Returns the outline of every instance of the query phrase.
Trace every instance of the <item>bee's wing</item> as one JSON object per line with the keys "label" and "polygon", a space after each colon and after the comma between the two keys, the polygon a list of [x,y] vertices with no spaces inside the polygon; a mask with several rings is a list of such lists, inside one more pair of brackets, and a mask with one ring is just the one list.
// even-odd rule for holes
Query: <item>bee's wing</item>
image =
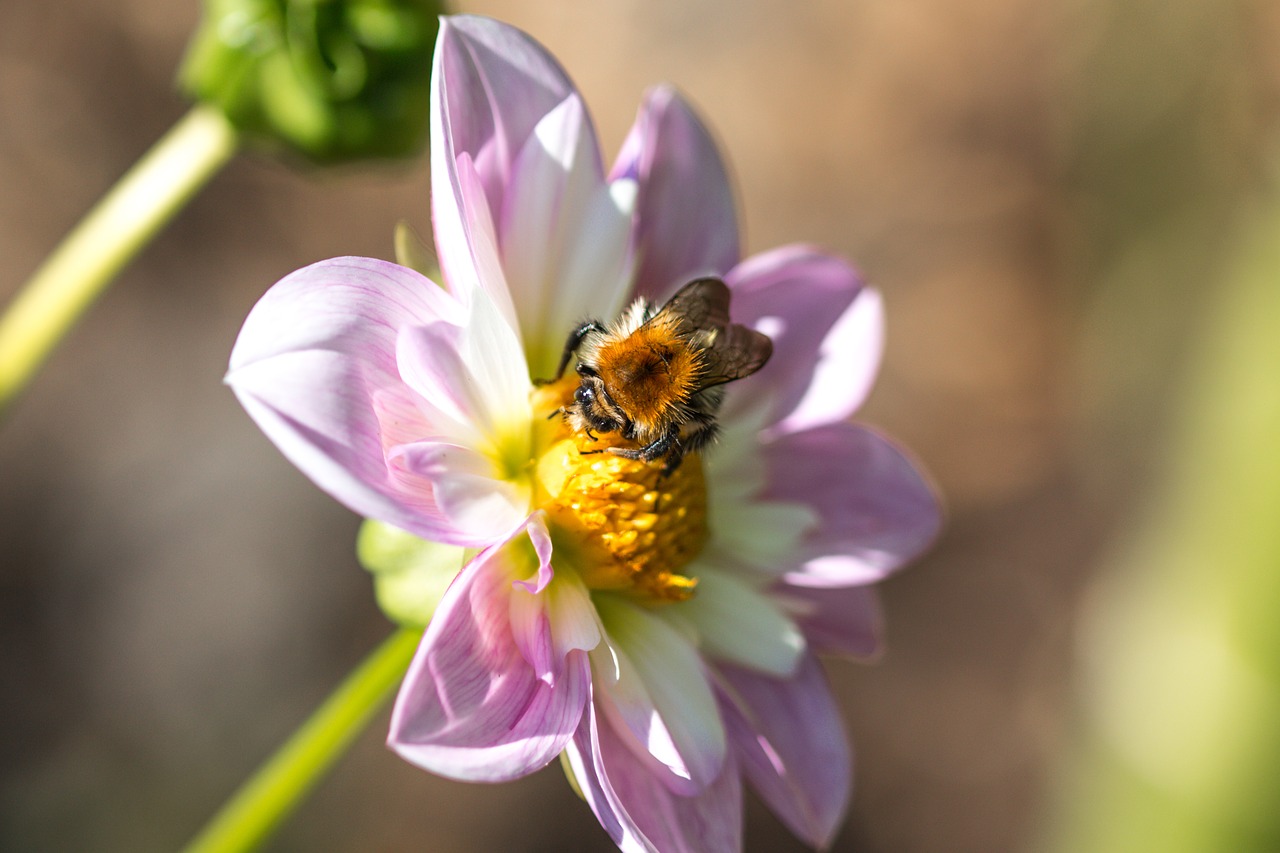
{"label": "bee's wing", "polygon": [[704,355],[705,359],[703,371],[698,384],[704,389],[749,376],[762,368],[772,355],[772,342],[768,336],[740,324],[730,324],[717,333]]}
{"label": "bee's wing", "polygon": [[730,292],[726,284],[718,278],[707,277],[693,280],[682,287],[661,309],[650,322],[657,321],[661,318],[674,316],[680,318],[691,330],[722,329],[729,325],[729,314]]}

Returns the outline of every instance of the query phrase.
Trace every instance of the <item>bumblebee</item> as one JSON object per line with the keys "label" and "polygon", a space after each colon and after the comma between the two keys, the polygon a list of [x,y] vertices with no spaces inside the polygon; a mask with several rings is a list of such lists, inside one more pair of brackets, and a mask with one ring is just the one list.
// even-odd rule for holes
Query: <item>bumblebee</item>
{"label": "bumblebee", "polygon": [[772,354],[772,343],[766,335],[729,320],[730,291],[726,284],[718,278],[700,278],[687,283],[660,309],[642,297],[611,325],[588,319],[573,330],[568,338],[553,382],[562,377],[572,356],[577,355],[576,373],[582,378],[572,403],[557,411],[594,442],[597,433],[616,433],[636,446],[609,446],[608,453],[648,462],[664,459],[664,475],[675,471],[685,454],[706,446],[717,434],[716,416],[722,402],[725,383],[751,375],[763,367]]}

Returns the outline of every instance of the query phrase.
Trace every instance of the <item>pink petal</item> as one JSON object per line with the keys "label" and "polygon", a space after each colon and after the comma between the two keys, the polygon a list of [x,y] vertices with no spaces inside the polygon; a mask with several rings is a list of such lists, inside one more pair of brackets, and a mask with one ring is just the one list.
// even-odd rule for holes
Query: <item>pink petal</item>
{"label": "pink petal", "polygon": [[397,362],[402,377],[431,407],[447,415],[456,424],[465,426],[469,445],[479,448],[479,442],[487,441],[493,449],[513,423],[527,422],[531,413],[528,400],[532,388],[522,350],[515,332],[500,315],[495,306],[481,295],[469,301],[465,326],[443,322],[403,328],[397,340]]}
{"label": "pink petal", "polygon": [[700,275],[723,275],[740,259],[738,221],[731,183],[714,139],[684,99],[670,87],[659,87],[649,91],[612,172],[611,178],[633,178],[640,184],[634,238],[639,264],[635,280],[635,293],[660,301],[671,295],[678,286]]}
{"label": "pink petal", "polygon": [[533,580],[518,581],[517,585],[536,595],[545,591],[555,575],[551,565],[553,545],[546,520],[547,514],[545,510],[538,510],[528,518],[526,529],[536,558],[537,572]]}
{"label": "pink petal", "polygon": [[853,303],[838,319],[823,341],[814,371],[804,397],[784,420],[773,428],[778,431],[794,431],[848,419],[862,404],[871,391],[878,373],[883,349],[883,304],[880,294],[873,289],[865,288],[859,292]]}
{"label": "pink petal", "polygon": [[820,849],[830,844],[843,819],[851,792],[852,760],[841,717],[820,664],[813,655],[806,655],[793,679],[777,679],[729,667],[722,668],[722,708],[734,752],[749,782],[769,807],[797,836]]}
{"label": "pink petal", "polygon": [[432,203],[437,245],[446,277],[452,287],[497,288],[475,266],[468,250],[476,241],[471,233],[477,198],[465,198],[458,163],[469,160],[488,211],[500,212],[514,161],[538,122],[576,90],[562,68],[546,50],[519,30],[491,19],[472,16],[443,17],[434,59],[431,119]]}
{"label": "pink petal", "polygon": [[530,498],[528,490],[501,477],[491,459],[470,448],[450,442],[425,440],[395,447],[388,454],[388,463],[402,468],[403,472],[429,484],[440,515],[447,520],[456,544],[482,546],[505,540],[528,515]]}
{"label": "pink petal", "polygon": [[703,853],[707,851],[740,851],[742,847],[742,793],[739,773],[733,762],[728,760],[716,779],[691,797],[675,793],[638,761],[603,715],[590,706],[578,731],[566,750],[570,765],[585,799],[614,842],[624,851],[661,851],[665,853]]}
{"label": "pink petal", "polygon": [[383,423],[394,419],[400,437],[430,435],[436,428],[416,404],[416,395],[400,380],[395,355],[396,336],[401,326],[460,320],[462,308],[446,293],[415,271],[385,262],[359,258],[340,258],[315,264],[291,274],[271,288],[249,314],[232,353],[227,382],[250,415],[287,458],[327,492],[358,514],[381,520],[424,537],[450,541],[451,532],[426,484],[400,479],[385,463]]}
{"label": "pink petal", "polygon": [[512,583],[524,567],[517,552],[514,564],[506,545],[488,549],[471,562],[450,587],[429,625],[395,702],[388,744],[406,760],[429,771],[463,781],[503,781],[527,775],[555,759],[577,728],[590,691],[589,663],[584,651],[571,651],[552,679],[542,679],[521,653],[513,637],[510,621],[512,596],[530,594]]}
{"label": "pink petal", "polygon": [[590,595],[577,573],[570,571],[556,576],[551,566],[552,546],[543,511],[539,511],[529,518],[525,528],[532,546],[528,551],[529,570],[528,579],[515,581],[516,593],[511,596],[510,618],[513,637],[522,655],[541,680],[551,683],[561,675],[564,664],[575,650],[589,651],[599,644],[602,634]]}
{"label": "pink petal", "polygon": [[483,294],[519,338],[519,325],[500,253],[497,227],[478,172],[470,154],[464,153],[456,158],[453,175],[456,180],[457,208],[462,230],[452,238],[446,238],[441,231],[442,222],[435,222],[438,247],[446,284],[464,301],[471,302],[475,293]]}
{"label": "pink petal", "polygon": [[629,236],[632,212],[627,203],[634,198],[605,183],[596,140],[581,100],[575,93],[542,118],[514,161],[501,212],[500,232],[503,261],[535,376],[549,376],[555,368],[567,333],[584,317],[612,317],[620,310],[630,283]]}
{"label": "pink petal", "polygon": [[410,388],[448,419],[457,428],[463,429],[485,408],[477,398],[480,392],[472,375],[463,361],[460,349],[463,330],[459,325],[441,322],[420,326],[404,326],[397,338],[397,360],[401,377]]}
{"label": "pink petal", "polygon": [[778,437],[762,447],[769,473],[769,482],[762,499],[809,505],[819,515],[819,525],[801,541],[803,567],[786,574],[787,582],[804,586],[857,586],[878,581],[921,553],[933,540],[941,527],[941,511],[935,493],[916,466],[898,447],[867,427],[846,423],[836,423]]}
{"label": "pink petal", "polygon": [[779,428],[788,431],[845,419],[859,407],[870,389],[878,369],[882,344],[880,300],[876,293],[864,289],[862,277],[845,261],[808,246],[786,246],[748,259],[725,275],[733,291],[733,321],[753,326],[771,336],[774,355],[758,373],[733,385],[729,405],[740,405],[743,401],[770,400],[770,414],[765,423],[784,421]]}
{"label": "pink petal", "polygon": [[779,604],[789,611],[800,626],[811,647],[817,652],[843,655],[864,659],[877,657],[882,647],[883,619],[878,597],[872,586],[844,586],[830,587],[804,586],[783,582],[774,586],[774,595]]}

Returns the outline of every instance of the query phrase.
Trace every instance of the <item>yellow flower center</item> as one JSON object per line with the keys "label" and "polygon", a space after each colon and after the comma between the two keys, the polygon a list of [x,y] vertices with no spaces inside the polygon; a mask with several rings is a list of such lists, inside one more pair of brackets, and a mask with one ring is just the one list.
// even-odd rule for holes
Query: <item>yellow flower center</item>
{"label": "yellow flower center", "polygon": [[679,572],[699,553],[707,540],[706,493],[701,460],[697,454],[686,455],[678,469],[664,476],[662,463],[628,459],[607,452],[609,446],[629,446],[616,435],[600,435],[595,441],[570,429],[558,410],[571,404],[580,380],[571,375],[534,391],[535,445],[541,449],[536,462],[537,505],[546,510],[556,552],[578,569],[589,589],[625,592],[653,604],[688,600],[697,582]]}

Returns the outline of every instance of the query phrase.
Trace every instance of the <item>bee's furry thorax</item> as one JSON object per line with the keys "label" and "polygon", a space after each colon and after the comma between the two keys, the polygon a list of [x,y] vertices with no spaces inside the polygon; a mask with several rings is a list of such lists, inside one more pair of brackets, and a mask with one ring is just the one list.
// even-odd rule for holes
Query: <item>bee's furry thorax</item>
{"label": "bee's furry thorax", "polygon": [[569,335],[556,378],[561,375],[576,352],[581,382],[572,403],[561,410],[573,428],[594,439],[598,433],[618,433],[622,439],[637,445],[604,447],[611,453],[649,461],[665,457],[667,471],[674,470],[685,453],[699,449],[713,440],[717,432],[715,417],[723,397],[723,384],[755,372],[768,360],[773,347],[765,335],[729,321],[729,289],[720,279],[702,278],[688,283],[660,309],[641,297],[619,317],[606,325],[592,319],[582,323]]}

